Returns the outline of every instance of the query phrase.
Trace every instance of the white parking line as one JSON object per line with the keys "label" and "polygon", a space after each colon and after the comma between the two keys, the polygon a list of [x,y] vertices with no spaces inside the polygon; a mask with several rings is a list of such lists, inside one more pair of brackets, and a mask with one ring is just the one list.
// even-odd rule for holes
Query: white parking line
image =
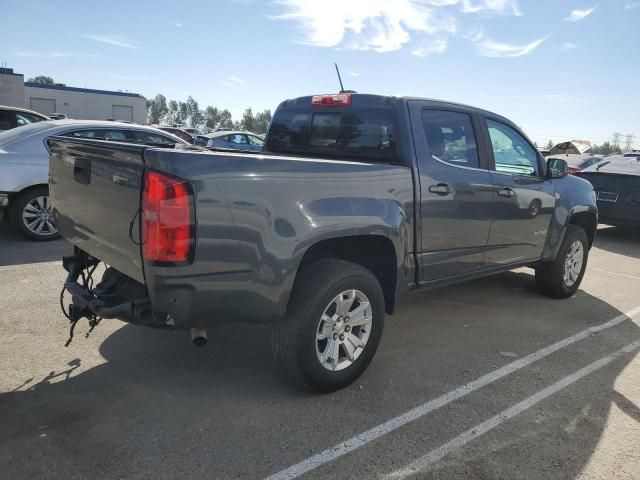
{"label": "white parking line", "polygon": [[390,480],[404,479],[408,477],[427,470],[430,466],[453,451],[459,449],[469,442],[488,432],[506,421],[529,409],[548,397],[569,386],[584,377],[607,365],[623,355],[631,352],[640,347],[640,339],[594,362],[520,402],[461,434],[457,437],[435,449],[406,466],[387,475],[383,478]]}
{"label": "white parking line", "polygon": [[638,276],[616,272],[613,272],[593,267],[590,267],[590,270],[592,270],[614,276],[631,279],[638,280],[640,280],[640,277]]}
{"label": "white parking line", "polygon": [[19,270],[27,268],[39,268],[45,266],[62,265],[61,259],[56,261],[52,261],[38,262],[19,264],[5,265],[0,265],[0,271]]}
{"label": "white parking line", "polygon": [[608,329],[634,317],[640,313],[640,305],[626,313],[618,316],[602,324],[591,327],[510,363],[471,382],[459,387],[368,430],[333,446],[298,463],[268,477],[264,480],[288,480],[296,478],[363,446],[458,399],[475,391],[564,348],[588,337],[594,333]]}

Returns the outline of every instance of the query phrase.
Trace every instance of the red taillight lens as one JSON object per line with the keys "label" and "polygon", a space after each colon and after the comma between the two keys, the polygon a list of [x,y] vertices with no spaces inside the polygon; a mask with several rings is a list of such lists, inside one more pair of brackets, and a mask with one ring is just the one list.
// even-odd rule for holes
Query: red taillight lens
{"label": "red taillight lens", "polygon": [[581,168],[572,166],[569,166],[567,172],[570,174],[581,172],[582,170]]}
{"label": "red taillight lens", "polygon": [[329,95],[316,95],[312,97],[312,106],[349,106],[351,103],[351,94],[331,94]]}
{"label": "red taillight lens", "polygon": [[142,250],[144,259],[156,262],[181,262],[188,261],[192,242],[191,211],[191,199],[186,185],[179,180],[154,172],[149,171],[145,173],[142,201]]}

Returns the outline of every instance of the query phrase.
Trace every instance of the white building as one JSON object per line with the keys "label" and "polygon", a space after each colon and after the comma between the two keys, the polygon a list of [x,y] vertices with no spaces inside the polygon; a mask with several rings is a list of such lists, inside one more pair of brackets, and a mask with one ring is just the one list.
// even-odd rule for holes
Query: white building
{"label": "white building", "polygon": [[72,87],[60,84],[50,85],[28,82],[24,82],[24,76],[13,72],[11,68],[0,68],[0,105],[6,105],[30,109],[45,115],[56,113],[66,114],[69,118],[80,119],[100,120],[111,119],[129,121],[141,124],[146,123],[146,99],[141,95],[133,93]]}

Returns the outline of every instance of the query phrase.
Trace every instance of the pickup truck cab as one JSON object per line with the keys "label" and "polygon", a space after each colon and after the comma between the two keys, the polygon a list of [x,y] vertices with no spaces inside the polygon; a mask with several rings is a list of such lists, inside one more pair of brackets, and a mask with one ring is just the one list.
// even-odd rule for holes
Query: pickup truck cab
{"label": "pickup truck cab", "polygon": [[[377,349],[386,314],[392,314],[404,292],[456,283],[523,266],[533,267],[540,291],[556,299],[571,296],[581,284],[597,225],[597,209],[593,189],[587,181],[568,175],[566,161],[555,159],[547,163],[519,128],[504,117],[469,106],[435,100],[344,93],[303,97],[282,102],[272,120],[262,153],[158,149],[123,143],[60,137],[50,139],[50,190],[59,232],[75,246],[75,254],[63,260],[69,274],[64,287],[73,298],[66,314],[73,324],[83,317],[95,323],[101,318],[117,318],[133,323],[168,329],[190,329],[195,343],[206,343],[206,327],[221,321],[274,322],[272,348],[278,364],[296,383],[317,391],[332,391],[348,385],[364,371]],[[109,265],[98,285],[91,289],[90,274],[100,260]]]}

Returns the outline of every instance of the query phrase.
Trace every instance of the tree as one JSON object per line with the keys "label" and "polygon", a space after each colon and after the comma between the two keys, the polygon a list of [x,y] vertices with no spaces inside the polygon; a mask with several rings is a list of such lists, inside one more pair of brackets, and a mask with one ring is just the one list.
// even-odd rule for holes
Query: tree
{"label": "tree", "polygon": [[215,107],[207,106],[204,112],[204,118],[205,126],[212,129],[217,128],[221,120],[221,112]]}
{"label": "tree", "polygon": [[546,150],[550,150],[552,149],[554,145],[552,141],[553,140],[549,140],[546,146]]}
{"label": "tree", "polygon": [[267,130],[272,118],[271,110],[267,109],[262,112],[257,113],[255,116],[254,129],[253,131],[257,133],[266,133]]}
{"label": "tree", "polygon": [[174,100],[170,100],[168,103],[168,112],[166,118],[167,123],[172,126],[176,124],[177,122],[177,118],[179,114],[179,109],[178,104],[179,103]]}
{"label": "tree", "polygon": [[166,115],[168,111],[167,102],[165,96],[161,94],[157,94],[155,98],[147,100],[147,119],[148,123],[153,124],[157,124],[161,122]]}
{"label": "tree", "polygon": [[191,127],[196,128],[200,126],[204,122],[204,118],[202,112],[200,111],[198,102],[190,96],[187,97],[186,104],[187,116]]}
{"label": "tree", "polygon": [[218,125],[219,128],[234,128],[234,124],[233,122],[232,115],[229,110],[225,109],[220,112],[220,121]]}
{"label": "tree", "polygon": [[239,125],[241,130],[250,131],[255,131],[255,119],[251,108],[247,108],[244,113]]}
{"label": "tree", "polygon": [[187,120],[189,116],[189,109],[188,105],[184,102],[179,101],[178,104],[178,114],[176,119],[176,123],[180,124],[184,124]]}
{"label": "tree", "polygon": [[31,79],[30,77],[27,82],[31,82],[41,84],[51,85],[55,84],[55,81],[51,77],[43,75],[39,75]]}

